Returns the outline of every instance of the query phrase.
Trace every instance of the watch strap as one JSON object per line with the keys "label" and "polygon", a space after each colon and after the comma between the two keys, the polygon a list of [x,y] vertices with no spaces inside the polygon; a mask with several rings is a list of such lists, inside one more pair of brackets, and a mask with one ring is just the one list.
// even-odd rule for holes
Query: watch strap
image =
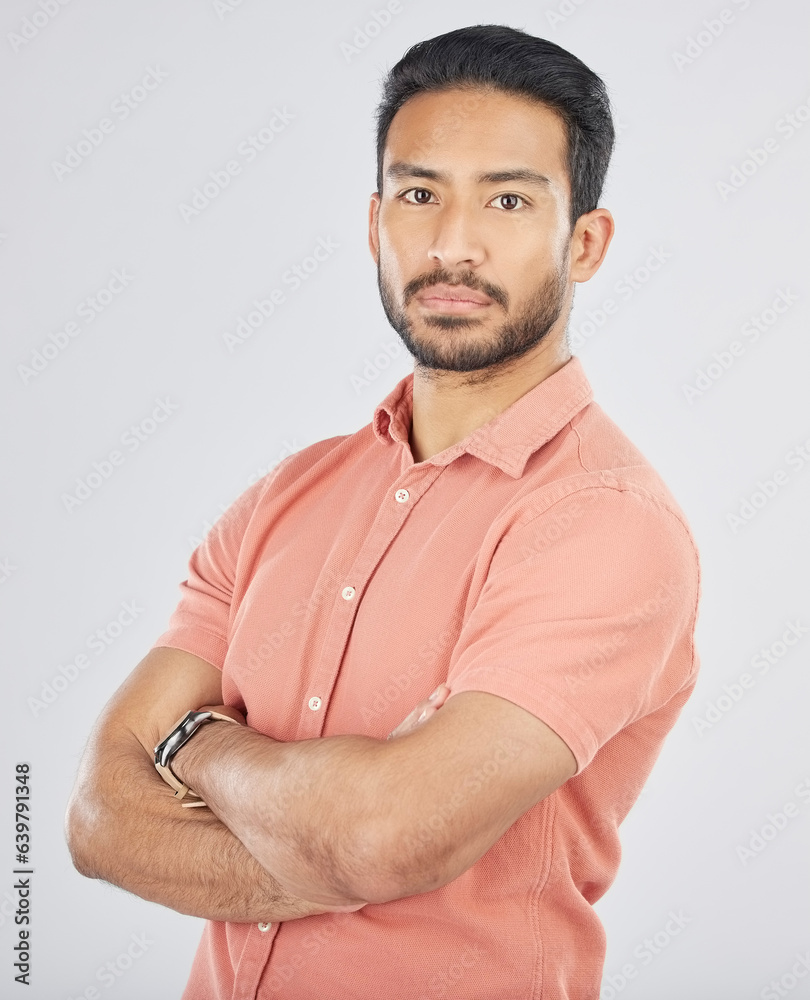
{"label": "watch strap", "polygon": [[[180,800],[188,796],[197,801],[188,800],[182,803],[182,807],[203,807],[207,805],[197,793],[184,783],[171,771],[170,766],[165,766],[155,761],[155,767],[165,782],[175,790],[175,798]],[[198,728],[212,721],[224,721],[239,724],[236,720],[227,715],[209,710],[209,718],[200,722]],[[174,724],[169,730],[170,734],[179,727],[188,714],[186,711]]]}

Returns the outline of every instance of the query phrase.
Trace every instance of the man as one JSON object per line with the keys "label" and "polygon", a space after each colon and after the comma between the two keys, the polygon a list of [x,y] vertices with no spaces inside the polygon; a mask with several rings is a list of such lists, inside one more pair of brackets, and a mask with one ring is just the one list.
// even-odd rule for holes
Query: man
{"label": "man", "polygon": [[619,857],[618,825],[634,802],[696,679],[694,631],[699,591],[698,558],[685,518],[656,472],[594,401],[580,362],[568,350],[565,333],[575,284],[592,278],[604,259],[614,228],[610,212],[597,206],[615,135],[604,85],[583,63],[556,45],[509,27],[479,24],[417,44],[389,73],[378,112],[378,190],[370,198],[369,241],[386,315],[415,359],[414,371],[397,384],[358,433],[329,438],[290,456],[236,500],[195,551],[168,629],[114,695],[92,733],[68,811],[68,840],[77,869],[207,922],[183,998],[528,998],[594,1000],[606,952],[603,929],[592,907],[614,879]]}

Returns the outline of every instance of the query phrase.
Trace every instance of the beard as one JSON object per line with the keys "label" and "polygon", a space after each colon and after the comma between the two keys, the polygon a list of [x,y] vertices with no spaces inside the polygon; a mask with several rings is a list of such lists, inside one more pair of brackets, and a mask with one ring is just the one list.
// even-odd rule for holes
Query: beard
{"label": "beard", "polygon": [[[463,330],[481,326],[481,320],[475,317],[452,314],[426,314],[420,319],[425,326],[448,332],[446,337],[422,340],[414,335],[413,325],[397,301],[391,284],[379,263],[377,272],[380,297],[386,317],[415,361],[415,366],[429,376],[440,371],[474,373],[465,383],[474,384],[490,380],[544,339],[562,314],[565,303],[567,287],[562,269],[557,265],[514,318],[507,320],[486,339],[464,337]],[[470,271],[457,277],[442,268],[414,279],[404,287],[402,298],[405,305],[420,291],[439,283],[464,285],[487,295],[504,310],[508,310],[508,297],[502,289],[483,281]]]}

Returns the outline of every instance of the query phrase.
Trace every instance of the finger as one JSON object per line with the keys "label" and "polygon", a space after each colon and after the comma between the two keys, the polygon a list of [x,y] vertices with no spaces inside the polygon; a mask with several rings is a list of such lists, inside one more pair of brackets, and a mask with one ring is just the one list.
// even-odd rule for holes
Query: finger
{"label": "finger", "polygon": [[428,719],[443,705],[450,693],[449,687],[445,684],[441,684],[428,698],[421,701],[397,727],[388,735],[387,739],[393,739],[412,731]]}
{"label": "finger", "polygon": [[238,710],[231,706],[219,705],[202,706],[198,711],[212,711],[222,715],[226,715],[242,725],[246,725],[246,720],[243,714]]}
{"label": "finger", "polygon": [[406,734],[416,727],[417,723],[417,719],[426,706],[426,703],[421,703],[388,735],[387,739],[392,739]]}
{"label": "finger", "polygon": [[450,693],[450,687],[445,683],[441,683],[428,697],[427,701],[437,708],[444,704]]}

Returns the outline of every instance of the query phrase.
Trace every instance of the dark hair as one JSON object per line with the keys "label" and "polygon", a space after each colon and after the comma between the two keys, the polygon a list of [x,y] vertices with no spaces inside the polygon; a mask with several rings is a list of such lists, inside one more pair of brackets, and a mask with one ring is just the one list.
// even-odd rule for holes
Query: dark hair
{"label": "dark hair", "polygon": [[564,123],[567,137],[567,166],[571,189],[571,221],[572,227],[579,216],[596,208],[601,194],[615,140],[609,97],[604,82],[577,57],[550,41],[506,25],[475,25],[457,29],[413,45],[387,74],[382,84],[382,97],[375,113],[377,136],[377,190],[382,193],[382,162],[387,135],[394,116],[406,101],[420,92],[444,90],[459,87],[467,89],[494,89],[525,96],[540,102],[559,114]]}

